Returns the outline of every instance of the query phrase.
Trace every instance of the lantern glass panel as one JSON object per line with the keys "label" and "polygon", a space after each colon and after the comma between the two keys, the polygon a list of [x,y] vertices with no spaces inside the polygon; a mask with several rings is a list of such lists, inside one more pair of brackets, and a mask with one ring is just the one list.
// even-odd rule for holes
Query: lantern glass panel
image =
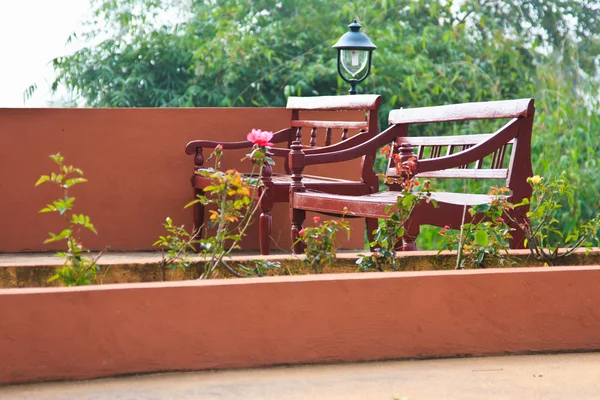
{"label": "lantern glass panel", "polygon": [[352,78],[356,78],[357,75],[367,68],[368,56],[369,51],[365,50],[343,49],[340,52],[341,63],[343,68],[349,73],[351,74]]}

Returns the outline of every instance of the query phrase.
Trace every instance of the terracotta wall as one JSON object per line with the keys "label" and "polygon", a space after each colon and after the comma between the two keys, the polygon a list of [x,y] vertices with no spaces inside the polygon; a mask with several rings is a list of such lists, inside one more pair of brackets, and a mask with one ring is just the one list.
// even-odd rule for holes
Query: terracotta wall
{"label": "terracotta wall", "polygon": [[343,274],[314,276],[94,286],[82,288],[34,289],[0,289],[0,383],[10,383],[62,379],[77,379],[140,372],[251,367],[281,364],[339,362],[417,357],[433,357],[555,351],[600,350],[600,267],[558,267],[491,270],[399,273]]}
{"label": "terracotta wall", "polygon": [[[84,244],[93,249],[102,249],[109,246],[112,251],[152,249],[151,245],[163,231],[162,224],[168,215],[178,224],[191,224],[191,209],[182,209],[192,198],[189,181],[193,164],[192,158],[184,153],[184,145],[192,139],[227,140],[244,140],[249,129],[277,130],[289,125],[290,112],[281,108],[236,108],[204,109],[0,109],[0,252],[49,251],[58,247],[42,244],[49,232],[59,232],[62,225],[58,215],[38,214],[38,210],[60,195],[57,188],[49,186],[33,187],[39,176],[51,172],[54,166],[48,156],[59,151],[66,157],[67,162],[81,168],[89,182],[73,188],[72,192],[76,199],[76,211],[90,215],[100,234],[84,234]],[[277,204],[273,210],[274,220],[273,235],[278,241],[278,246],[287,251],[290,247],[287,204]],[[337,177],[354,179],[358,177],[360,160],[311,171]],[[363,220],[354,220],[352,241],[344,246],[351,248],[362,248],[364,243]],[[244,151],[228,155],[223,168],[242,167],[240,161]],[[256,226],[242,246],[245,250],[258,249]],[[345,119],[337,112],[335,119]]]}

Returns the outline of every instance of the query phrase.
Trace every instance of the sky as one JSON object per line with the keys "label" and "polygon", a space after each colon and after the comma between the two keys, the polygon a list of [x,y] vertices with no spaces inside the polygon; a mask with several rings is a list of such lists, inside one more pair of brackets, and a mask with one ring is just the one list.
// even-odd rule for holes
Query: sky
{"label": "sky", "polygon": [[[66,41],[70,34],[80,30],[81,22],[88,19],[90,12],[89,0],[0,0],[0,107],[46,107],[53,99],[50,89],[54,76],[50,61],[59,56],[70,54],[77,49],[78,42],[67,46]],[[24,104],[23,93],[31,84],[37,84],[37,89],[33,97]],[[61,95],[54,96],[54,100],[60,100]]]}

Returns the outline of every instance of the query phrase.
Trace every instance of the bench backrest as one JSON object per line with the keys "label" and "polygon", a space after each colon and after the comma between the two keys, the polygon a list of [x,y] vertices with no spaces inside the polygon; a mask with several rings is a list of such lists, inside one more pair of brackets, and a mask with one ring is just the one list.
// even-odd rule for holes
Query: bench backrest
{"label": "bench backrest", "polygon": [[[521,168],[526,177],[532,175],[531,166],[530,151],[532,122],[535,109],[533,99],[514,100],[477,103],[470,103],[444,106],[394,110],[389,113],[389,122],[397,127],[402,134],[397,137],[394,151],[398,152],[399,145],[403,143],[413,145],[415,155],[418,160],[419,169],[418,178],[462,178],[485,179],[506,179],[509,186],[512,172],[515,168]],[[415,124],[478,120],[483,119],[511,119],[493,134],[480,134],[453,136],[410,137],[408,130],[410,125]],[[391,177],[398,176],[391,158],[387,170],[387,175]]]}
{"label": "bench backrest", "polygon": [[[378,111],[382,96],[365,94],[363,95],[328,96],[308,97],[289,97],[286,108],[291,110],[291,120],[290,125],[291,129],[288,140],[288,148],[294,140],[302,141],[303,135],[311,135],[308,143],[310,147],[317,147],[317,142],[321,143],[323,148],[344,141],[360,132],[366,132],[368,138],[378,134]],[[332,112],[355,111],[363,111],[357,120],[326,120],[304,119],[300,116],[306,111],[315,112],[327,112],[329,119]]]}

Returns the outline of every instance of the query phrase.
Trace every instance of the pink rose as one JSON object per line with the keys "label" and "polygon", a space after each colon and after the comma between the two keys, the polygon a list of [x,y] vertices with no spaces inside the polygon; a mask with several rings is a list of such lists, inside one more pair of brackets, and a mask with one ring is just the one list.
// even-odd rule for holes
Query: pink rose
{"label": "pink rose", "polygon": [[305,233],[304,229],[302,229],[298,232],[299,236],[305,235],[303,234]]}
{"label": "pink rose", "polygon": [[320,217],[316,216],[313,218],[314,223],[317,224],[320,222]]}
{"label": "pink rose", "polygon": [[223,147],[222,144],[218,144],[215,148],[215,151],[222,151]]}
{"label": "pink rose", "polygon": [[263,131],[259,129],[253,129],[247,136],[247,140],[262,147],[273,146],[273,143],[270,142],[273,136],[273,133],[269,131]]}

